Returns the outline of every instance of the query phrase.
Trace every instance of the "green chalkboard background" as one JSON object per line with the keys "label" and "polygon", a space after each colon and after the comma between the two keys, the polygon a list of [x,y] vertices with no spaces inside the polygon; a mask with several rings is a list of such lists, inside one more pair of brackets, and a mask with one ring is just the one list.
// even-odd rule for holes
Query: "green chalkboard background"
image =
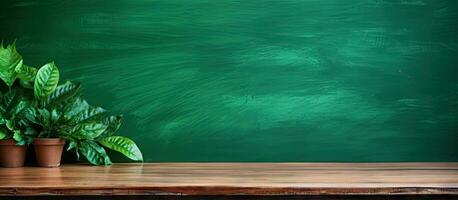
{"label": "green chalkboard background", "polygon": [[26,0],[20,1],[2,0],[0,8],[0,37],[8,41],[17,40],[18,47],[28,64],[35,66],[54,60],[61,70],[64,79],[75,79],[83,82],[85,97],[94,104],[103,106],[114,113],[124,113],[126,120],[120,133],[132,137],[143,151],[146,161],[408,161],[458,161],[458,1],[454,0],[178,0]]}

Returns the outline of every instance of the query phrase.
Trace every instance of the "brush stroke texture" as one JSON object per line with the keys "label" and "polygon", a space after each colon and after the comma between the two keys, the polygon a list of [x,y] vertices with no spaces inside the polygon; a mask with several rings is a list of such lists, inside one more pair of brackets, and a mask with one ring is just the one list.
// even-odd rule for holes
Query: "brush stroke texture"
{"label": "brush stroke texture", "polygon": [[19,48],[32,66],[53,60],[62,69],[63,79],[76,78],[84,83],[84,94],[92,103],[105,106],[114,113],[124,113],[127,119],[120,132],[133,138],[143,150],[146,161],[458,161],[458,25],[458,0],[356,0],[350,1],[328,0],[273,0],[251,1],[223,0],[108,0],[90,1],[48,0],[18,0],[2,3],[0,36],[9,39],[18,38]]}

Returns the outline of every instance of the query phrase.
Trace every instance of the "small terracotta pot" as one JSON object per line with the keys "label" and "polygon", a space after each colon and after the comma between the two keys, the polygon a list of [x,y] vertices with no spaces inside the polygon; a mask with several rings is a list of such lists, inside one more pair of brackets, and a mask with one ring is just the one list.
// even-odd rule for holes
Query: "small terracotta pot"
{"label": "small terracotta pot", "polygon": [[0,140],[0,166],[3,167],[22,167],[24,164],[26,153],[27,147],[25,146],[18,146],[14,140],[12,139],[9,139],[5,140]]}
{"label": "small terracotta pot", "polygon": [[43,167],[59,167],[60,165],[63,149],[65,142],[65,140],[58,138],[35,138],[33,142],[36,158],[38,166]]}

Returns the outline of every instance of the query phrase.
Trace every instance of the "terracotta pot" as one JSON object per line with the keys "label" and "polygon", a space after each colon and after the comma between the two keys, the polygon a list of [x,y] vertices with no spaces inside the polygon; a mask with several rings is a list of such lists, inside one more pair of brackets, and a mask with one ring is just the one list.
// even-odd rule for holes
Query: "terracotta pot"
{"label": "terracotta pot", "polygon": [[16,145],[16,141],[12,139],[8,139],[6,140],[0,140],[0,166],[5,167],[22,167],[24,164],[26,153],[27,147],[25,146],[20,146]]}
{"label": "terracotta pot", "polygon": [[36,158],[38,166],[43,167],[56,167],[60,166],[61,159],[64,145],[65,144],[65,140],[58,138],[35,138],[33,142]]}

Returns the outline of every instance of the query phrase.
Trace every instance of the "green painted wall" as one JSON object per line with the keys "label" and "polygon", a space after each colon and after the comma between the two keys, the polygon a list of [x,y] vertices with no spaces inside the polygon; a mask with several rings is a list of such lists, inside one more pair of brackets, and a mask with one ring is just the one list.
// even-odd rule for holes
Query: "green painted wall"
{"label": "green painted wall", "polygon": [[0,16],[0,37],[9,41],[17,38],[19,48],[30,65],[39,65],[54,60],[61,69],[64,79],[76,79],[83,82],[85,95],[92,104],[101,105],[115,113],[123,113],[126,119],[121,132],[137,141],[147,161],[448,161],[458,161],[458,1],[454,0],[190,0],[119,0],[77,1],[63,0],[43,1],[34,0],[14,1],[1,1]]}

